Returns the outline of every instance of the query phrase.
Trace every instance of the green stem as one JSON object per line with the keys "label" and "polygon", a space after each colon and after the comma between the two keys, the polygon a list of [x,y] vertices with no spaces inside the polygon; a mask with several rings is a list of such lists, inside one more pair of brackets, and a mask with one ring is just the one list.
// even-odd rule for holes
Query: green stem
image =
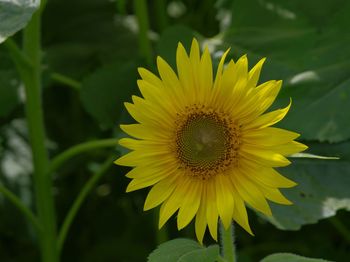
{"label": "green stem", "polygon": [[168,24],[168,19],[166,11],[166,0],[155,0],[154,4],[156,11],[158,28],[161,33],[167,26]]}
{"label": "green stem", "polygon": [[344,225],[340,219],[335,216],[333,216],[333,217],[329,219],[330,223],[332,224],[348,243],[350,246],[350,230]]}
{"label": "green stem", "polygon": [[140,52],[141,56],[145,59],[148,65],[152,65],[153,56],[152,45],[151,47],[151,42],[148,36],[149,28],[149,22],[148,15],[147,4],[146,0],[134,0],[134,5],[135,13],[137,17],[139,29],[139,44]]}
{"label": "green stem", "polygon": [[12,58],[16,64],[16,66],[19,66],[23,68],[31,68],[32,64],[28,57],[22,52],[16,43],[13,39],[9,38],[4,43],[4,45],[8,50]]}
{"label": "green stem", "polygon": [[219,224],[220,240],[220,254],[223,259],[227,262],[234,262],[236,261],[235,250],[234,238],[234,234],[233,221],[227,230],[225,230],[225,229],[222,222],[220,220]]}
{"label": "green stem", "polygon": [[118,139],[102,139],[104,140],[99,140],[91,141],[79,144],[68,149],[57,156],[51,161],[50,170],[52,172],[56,170],[64,163],[73,157],[84,152],[99,148],[108,147],[112,147],[117,146],[118,142]]}
{"label": "green stem", "polygon": [[39,223],[37,218],[30,209],[27,208],[19,198],[5,187],[2,185],[0,185],[0,193],[2,193],[4,197],[5,197],[15,206],[21,211],[26,218],[30,221],[37,231],[39,234],[42,229]]}
{"label": "green stem", "polygon": [[52,79],[58,82],[68,86],[69,87],[70,87],[76,91],[79,91],[81,88],[81,83],[71,78],[61,74],[57,73],[52,73],[51,76]]}
{"label": "green stem", "polygon": [[32,19],[23,32],[23,52],[28,57],[32,64],[31,68],[24,68],[21,64],[18,68],[25,86],[26,102],[25,106],[31,146],[34,168],[34,183],[36,207],[38,211],[39,221],[43,229],[40,235],[41,253],[42,261],[47,262],[58,262],[56,246],[56,227],[54,201],[52,191],[52,182],[48,172],[49,161],[48,154],[45,144],[46,139],[43,116],[41,93],[42,89],[41,78],[42,74],[41,69],[41,13],[46,1],[43,1],[41,9],[34,14]]}
{"label": "green stem", "polygon": [[57,248],[59,253],[60,253],[64,244],[67,234],[74,219],[82,204],[90,192],[95,186],[104,173],[106,172],[113,162],[112,162],[114,157],[110,157],[103,163],[98,171],[87,181],[72,205],[66,216],[59,232],[57,244]]}

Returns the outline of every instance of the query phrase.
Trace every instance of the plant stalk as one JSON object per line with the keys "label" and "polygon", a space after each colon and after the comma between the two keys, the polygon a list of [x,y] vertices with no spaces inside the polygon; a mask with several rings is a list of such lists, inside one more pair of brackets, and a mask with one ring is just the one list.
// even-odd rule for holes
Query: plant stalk
{"label": "plant stalk", "polygon": [[234,239],[234,231],[233,222],[232,222],[227,230],[226,231],[223,224],[220,220],[219,225],[219,234],[220,240],[219,245],[220,243],[220,256],[222,257],[225,262],[236,262],[236,253]]}
{"label": "plant stalk", "polygon": [[31,62],[31,67],[27,68],[20,65],[18,69],[25,86],[26,101],[25,105],[27,121],[29,132],[29,136],[33,158],[34,170],[34,178],[35,198],[39,221],[43,229],[39,235],[40,243],[41,257],[43,262],[59,262],[56,246],[56,227],[54,201],[52,191],[52,184],[51,177],[48,173],[49,161],[48,153],[45,144],[46,137],[45,132],[42,105],[42,86],[41,79],[42,75],[41,66],[41,14],[45,1],[43,1],[41,9],[36,12],[23,32],[23,51],[26,56]]}

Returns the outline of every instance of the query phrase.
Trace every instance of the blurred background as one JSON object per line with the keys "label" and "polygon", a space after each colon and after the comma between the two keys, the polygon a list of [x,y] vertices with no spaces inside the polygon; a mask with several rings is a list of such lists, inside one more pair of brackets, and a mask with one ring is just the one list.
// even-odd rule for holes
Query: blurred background
{"label": "blurred background", "polygon": [[[291,97],[293,101],[291,112],[279,126],[299,132],[302,141],[310,147],[308,153],[340,157],[340,160],[295,159],[293,165],[280,171],[300,184],[295,188],[283,191],[294,202],[294,206],[273,206],[274,219],[268,219],[250,210],[250,223],[256,236],[253,237],[237,226],[236,230],[238,253],[241,262],[257,261],[274,252],[291,252],[310,257],[317,257],[335,261],[350,261],[350,150],[350,1],[344,0],[284,0],[162,0],[146,1],[149,18],[143,16],[135,1],[119,0],[49,0],[43,16],[42,30],[43,40],[44,80],[43,101],[49,153],[53,156],[76,144],[91,140],[122,137],[118,124],[133,122],[123,107],[123,101],[130,101],[133,94],[139,94],[136,85],[137,67],[144,66],[155,72],[155,55],[160,55],[174,66],[176,45],[180,40],[188,49],[193,36],[211,49],[215,66],[222,52],[231,47],[230,58],[236,59],[243,54],[248,54],[250,69],[261,57],[268,57],[261,75],[261,82],[271,79],[284,79],[284,86],[275,107],[285,106]],[[157,210],[143,212],[143,203],[148,189],[125,194],[129,179],[124,176],[129,169],[110,165],[82,206],[72,226],[63,250],[62,261],[106,262],[113,261],[145,261],[149,253],[164,241],[179,237],[195,238],[193,224],[178,233],[174,218],[161,231],[157,229]],[[23,104],[23,86],[6,49],[0,44],[0,181],[18,195],[28,207],[33,207],[32,164]],[[54,190],[56,201],[58,225],[60,225],[77,194],[86,182],[110,156],[116,158],[124,151],[118,147],[113,149],[98,149],[75,157],[57,171],[54,176]],[[17,210],[0,193],[0,261],[32,262],[40,260],[33,229]],[[206,236],[205,245],[214,244],[213,240]],[[13,38],[20,43],[22,34],[18,33]],[[151,44],[142,38],[143,33],[147,33]]]}

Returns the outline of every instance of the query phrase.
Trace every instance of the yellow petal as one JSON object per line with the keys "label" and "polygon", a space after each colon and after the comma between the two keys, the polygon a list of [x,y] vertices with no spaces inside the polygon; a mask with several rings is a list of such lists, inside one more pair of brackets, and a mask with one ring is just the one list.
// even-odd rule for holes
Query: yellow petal
{"label": "yellow petal", "polygon": [[225,176],[227,175],[217,175],[215,179],[216,189],[216,196],[218,211],[220,217],[223,223],[225,229],[228,229],[232,222],[232,218],[234,207],[234,202],[232,194],[231,186],[231,182],[228,177]]}
{"label": "yellow petal", "polygon": [[246,208],[243,201],[236,192],[235,194],[234,192],[234,203],[235,201],[233,216],[234,220],[249,233],[252,235],[254,235],[250,227],[247,213]]}
{"label": "yellow petal", "polygon": [[246,159],[252,161],[256,162],[264,166],[271,167],[281,167],[289,165],[291,162],[282,155],[269,150],[267,150],[254,146],[249,145],[247,144],[243,144],[240,149],[240,155]]}
{"label": "yellow petal", "polygon": [[140,165],[145,165],[149,163],[151,163],[168,162],[173,161],[173,157],[166,152],[147,152],[147,155],[143,152],[137,151],[133,151],[121,157],[115,161],[114,162],[115,164],[123,166],[128,166],[132,167]]}
{"label": "yellow petal", "polygon": [[207,197],[206,188],[207,187],[203,186],[201,200],[200,206],[197,213],[195,223],[195,230],[198,241],[202,244],[203,239],[205,232],[207,224],[206,214],[207,202]]}
{"label": "yellow petal", "polygon": [[226,57],[230,50],[229,48],[227,51],[226,49],[226,51],[221,58],[218,66],[216,75],[214,85],[214,89],[219,89],[220,84],[221,86],[222,72],[225,60]]}
{"label": "yellow petal", "polygon": [[207,194],[207,202],[206,200],[207,206],[206,214],[209,230],[209,231],[213,239],[217,241],[217,232],[218,216],[217,203],[216,198],[215,185],[213,181],[207,181],[207,186],[206,190]]}
{"label": "yellow petal", "polygon": [[187,54],[185,49],[181,43],[179,43],[177,48],[176,59],[177,68],[179,79],[186,93],[187,91],[189,95],[190,98],[192,96],[190,95],[195,95],[193,88],[194,84],[193,74],[191,64],[191,62]]}
{"label": "yellow petal", "polygon": [[267,128],[252,130],[246,130],[248,131],[242,133],[242,140],[247,143],[251,144],[267,146],[275,145],[284,144],[293,140],[300,136],[298,133],[293,132],[286,130],[274,127],[267,127]]}
{"label": "yellow petal", "polygon": [[152,140],[158,141],[161,140],[168,139],[168,138],[165,133],[161,132],[157,132],[157,129],[153,127],[143,124],[131,124],[127,125],[120,125],[120,127],[123,131],[131,136],[132,136],[139,139]]}
{"label": "yellow petal", "polygon": [[267,58],[262,58],[249,72],[249,80],[247,85],[250,87],[255,87],[257,85],[260,75],[261,70],[264,63],[266,59]]}
{"label": "yellow petal", "polygon": [[197,212],[200,205],[203,184],[202,180],[196,179],[192,179],[190,189],[184,196],[183,194],[182,198],[183,198],[181,206],[178,213],[177,224],[179,230],[180,230],[190,223],[190,222],[193,218]]}
{"label": "yellow petal", "polygon": [[283,119],[289,110],[291,105],[291,100],[289,104],[287,107],[286,107],[282,109],[276,110],[262,115],[248,124],[244,125],[243,128],[244,130],[255,129],[259,129],[274,125],[276,123]]}
{"label": "yellow petal", "polygon": [[190,188],[191,183],[190,182],[186,177],[183,177],[183,179],[179,179],[177,186],[174,191],[166,201],[162,204],[160,209],[159,224],[159,228],[161,228],[168,220],[180,207],[183,201],[183,197]]}
{"label": "yellow petal", "polygon": [[175,189],[177,183],[176,180],[178,176],[175,174],[171,175],[173,176],[166,177],[168,178],[162,180],[153,186],[149,192],[145,201],[144,206],[144,211],[149,210],[159,205],[167,199]]}
{"label": "yellow petal", "polygon": [[[133,191],[153,185],[164,179],[166,179],[170,174],[171,176],[172,172],[167,170],[161,170],[163,171],[156,170],[156,172],[151,172],[154,171],[149,168],[150,169],[145,169],[139,168],[142,170],[138,170],[134,172],[143,172],[142,174],[143,176],[138,178],[134,178],[129,184],[127,187],[126,192],[130,192]],[[138,169],[138,168],[133,168],[135,169],[134,170]]]}
{"label": "yellow petal", "polygon": [[198,80],[199,78],[199,87],[201,91],[200,94],[202,94],[206,102],[206,100],[209,93],[212,89],[213,85],[213,70],[211,57],[208,49],[207,46],[204,50],[203,54],[200,61],[199,69],[198,74],[199,72]]}
{"label": "yellow petal", "polygon": [[260,189],[264,196],[271,201],[272,201],[279,204],[288,205],[292,205],[293,203],[284,196],[279,190],[280,189],[273,188],[269,188],[264,186],[260,186]]}
{"label": "yellow petal", "polygon": [[283,144],[271,146],[267,148],[272,151],[277,152],[285,156],[287,156],[304,151],[305,150],[308,148],[307,146],[301,143],[295,141],[291,141],[291,142]]}
{"label": "yellow petal", "polygon": [[162,82],[158,77],[148,70],[140,67],[139,69],[138,67],[138,71],[142,79],[146,81],[150,84],[158,88],[161,88],[163,86]]}
{"label": "yellow petal", "polygon": [[270,187],[277,188],[288,188],[296,186],[297,184],[293,181],[285,177],[278,173],[275,169],[268,167],[264,167],[256,164],[250,161],[245,161],[243,162],[242,163],[242,168],[247,175],[253,179],[251,180],[256,180],[265,185]]}
{"label": "yellow petal", "polygon": [[246,180],[245,175],[241,174],[235,174],[230,176],[230,179],[231,178],[235,188],[241,198],[251,206],[262,213],[270,216],[272,215],[271,210],[264,196],[258,188],[252,183],[247,179]]}

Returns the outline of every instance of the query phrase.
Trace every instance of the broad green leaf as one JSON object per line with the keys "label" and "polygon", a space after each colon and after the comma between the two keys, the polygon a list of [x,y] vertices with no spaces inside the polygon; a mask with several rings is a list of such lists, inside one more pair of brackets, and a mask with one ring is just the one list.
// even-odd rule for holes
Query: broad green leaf
{"label": "broad green leaf", "polygon": [[339,209],[344,209],[350,211],[350,142],[346,142],[333,145],[321,144],[311,144],[310,147],[320,155],[328,154],[334,156],[339,156],[339,160],[296,159],[291,160],[294,162],[288,167],[280,169],[280,172],[299,184],[296,187],[283,190],[285,194],[294,204],[290,206],[285,206],[272,204],[273,217],[269,220],[280,229],[299,230],[302,225],[316,223],[318,220],[334,216]]}
{"label": "broad green leaf", "polygon": [[189,239],[176,239],[169,241],[162,244],[150,254],[148,258],[148,262],[210,262],[215,261],[219,254],[219,247],[216,245],[210,246],[206,248],[202,246],[197,242]]}
{"label": "broad green leaf", "polygon": [[40,4],[40,0],[0,0],[0,44],[4,41],[10,36],[25,27],[30,20],[34,12],[39,8]]}
{"label": "broad green leaf", "polygon": [[119,62],[104,67],[98,70],[86,78],[82,83],[81,96],[82,102],[84,107],[91,116],[100,124],[102,128],[110,128],[116,126],[123,108],[124,108],[123,103],[126,101],[130,101],[131,95],[137,93],[136,84],[136,73],[137,71],[135,62],[127,62],[125,63]]}
{"label": "broad green leaf", "polygon": [[341,142],[350,138],[350,124],[348,120],[350,89],[350,80],[349,76],[350,68],[350,36],[348,32],[350,5],[350,1],[278,1],[238,0],[233,2],[232,7],[233,16],[231,26],[223,35],[215,39],[220,49],[226,49],[229,45],[235,57],[247,53],[250,59],[251,67],[259,58],[268,57],[262,76],[262,81],[270,79],[284,79],[284,84],[277,107],[288,102],[290,96],[293,100],[293,106],[285,121],[280,125],[301,133],[303,139],[333,142]]}
{"label": "broad green leaf", "polygon": [[330,262],[330,261],[322,259],[310,258],[305,257],[293,254],[287,253],[277,253],[268,256],[261,260],[261,262]]}
{"label": "broad green leaf", "polygon": [[0,70],[0,117],[4,117],[10,113],[19,103],[18,91],[19,83],[18,79],[16,75],[13,71],[7,70]]}

